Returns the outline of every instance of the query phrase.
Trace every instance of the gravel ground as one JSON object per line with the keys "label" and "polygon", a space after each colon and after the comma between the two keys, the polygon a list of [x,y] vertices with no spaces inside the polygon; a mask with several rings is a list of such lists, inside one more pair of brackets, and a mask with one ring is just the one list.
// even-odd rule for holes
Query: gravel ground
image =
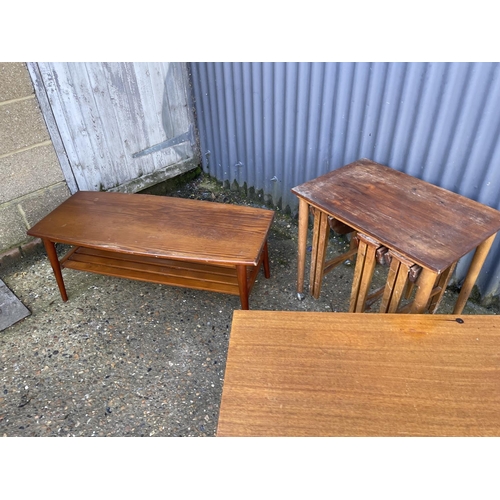
{"label": "gravel ground", "polygon": [[[33,314],[0,333],[0,436],[215,436],[233,310],[240,308],[239,297],[108,277],[70,270],[63,270],[69,301],[62,302],[50,265],[44,251],[40,250],[2,269],[2,279]],[[250,309],[342,312],[348,309],[353,266],[348,263],[339,266],[325,278],[321,297],[317,301],[307,295],[302,302],[296,298],[297,220],[277,210],[269,240],[271,278],[266,280],[261,272],[250,296]],[[252,201],[202,175],[167,195],[264,207],[258,198]],[[347,237],[331,236],[329,251],[334,254],[348,247]],[[483,308],[469,301],[463,314],[498,314],[496,310]],[[450,313],[457,294],[448,290],[438,313]],[[386,268],[376,267],[375,285],[384,281]],[[57,250],[63,255],[67,249],[60,245]]]}

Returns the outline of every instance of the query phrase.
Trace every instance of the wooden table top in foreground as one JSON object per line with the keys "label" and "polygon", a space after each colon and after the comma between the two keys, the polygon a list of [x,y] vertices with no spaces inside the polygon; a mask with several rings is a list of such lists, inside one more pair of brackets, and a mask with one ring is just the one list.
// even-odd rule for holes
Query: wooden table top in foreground
{"label": "wooden table top in foreground", "polygon": [[500,317],[492,315],[418,315],[302,312],[238,311],[234,311],[217,432],[217,436],[500,436]]}
{"label": "wooden table top in foreground", "polygon": [[28,231],[29,235],[48,239],[55,242],[144,256],[168,258],[201,263],[209,262],[230,265],[257,265],[260,253],[274,216],[274,211],[250,207],[155,195],[81,191],[73,195]]}

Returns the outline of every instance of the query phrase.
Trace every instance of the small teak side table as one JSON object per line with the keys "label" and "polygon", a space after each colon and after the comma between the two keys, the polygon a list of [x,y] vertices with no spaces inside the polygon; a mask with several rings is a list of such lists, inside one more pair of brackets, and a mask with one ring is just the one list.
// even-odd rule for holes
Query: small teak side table
{"label": "small teak side table", "polygon": [[[274,211],[250,207],[162,196],[105,192],[80,191],[73,195],[29,230],[28,234],[42,239],[52,266],[63,301],[68,300],[60,268],[67,268],[144,281],[238,295],[243,309],[249,309],[249,295],[259,270],[263,266],[265,277],[270,276],[267,242],[268,233],[274,217]],[[72,245],[72,249],[59,262],[54,242]]]}
{"label": "small teak side table", "polygon": [[[292,192],[299,197],[298,273],[297,292],[303,294],[308,218],[311,209],[314,215],[314,228],[310,280],[311,292],[315,299],[319,297],[323,277],[333,266],[324,265],[329,231],[329,217],[356,232],[356,239],[359,243],[350,304],[350,312],[364,312],[369,297],[368,292],[377,258],[384,258],[391,266],[386,286],[374,294],[382,298],[381,312],[408,312],[412,313],[435,312],[458,260],[473,250],[474,255],[454,309],[454,314],[461,314],[500,226],[500,211],[368,159],[361,159],[293,188]],[[417,287],[413,301],[404,308],[399,308],[400,300],[413,286]]]}

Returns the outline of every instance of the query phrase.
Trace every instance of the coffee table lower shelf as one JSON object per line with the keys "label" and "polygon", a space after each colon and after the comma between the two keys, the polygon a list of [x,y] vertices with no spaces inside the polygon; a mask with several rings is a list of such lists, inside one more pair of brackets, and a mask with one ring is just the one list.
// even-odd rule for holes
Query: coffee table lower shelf
{"label": "coffee table lower shelf", "polygon": [[[221,264],[204,264],[170,259],[140,256],[78,246],[71,249],[60,261],[61,267],[118,277],[195,289],[211,291],[235,295],[239,295],[242,300],[242,307],[246,309],[239,282],[237,267]],[[263,261],[265,252],[263,252],[257,266],[246,266],[246,301]]]}

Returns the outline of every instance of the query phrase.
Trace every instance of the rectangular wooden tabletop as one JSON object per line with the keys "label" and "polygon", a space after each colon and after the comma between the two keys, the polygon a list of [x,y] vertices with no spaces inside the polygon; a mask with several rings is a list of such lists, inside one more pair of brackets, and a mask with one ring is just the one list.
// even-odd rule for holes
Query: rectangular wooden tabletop
{"label": "rectangular wooden tabletop", "polygon": [[500,229],[500,211],[391,168],[366,159],[362,159],[304,183],[292,189],[296,195],[355,229],[374,238],[385,246],[399,252],[415,263],[439,273],[475,248],[482,242]]}
{"label": "rectangular wooden tabletop", "polygon": [[72,196],[28,231],[29,235],[67,244],[131,254],[205,263],[237,265],[256,265],[275,214],[270,210],[212,202],[153,195],[80,191]]}
{"label": "rectangular wooden tabletop", "polygon": [[343,313],[252,311],[234,311],[218,426],[217,436],[500,436],[500,320],[499,316],[405,315],[392,314],[374,315]]}

